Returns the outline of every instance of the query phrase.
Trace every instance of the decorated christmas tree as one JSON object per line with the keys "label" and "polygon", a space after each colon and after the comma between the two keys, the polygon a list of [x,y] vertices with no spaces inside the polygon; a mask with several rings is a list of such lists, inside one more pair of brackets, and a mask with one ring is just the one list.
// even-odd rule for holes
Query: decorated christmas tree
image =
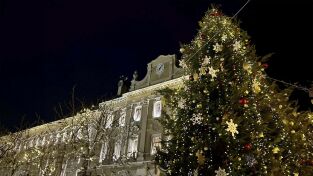
{"label": "decorated christmas tree", "polygon": [[298,112],[289,101],[290,89],[281,90],[268,80],[264,70],[268,67],[263,58],[257,56],[255,49],[251,44],[248,34],[240,28],[238,22],[222,14],[218,9],[213,8],[208,10],[201,22],[199,31],[195,38],[190,44],[181,47],[182,58],[179,65],[185,69],[186,74],[183,86],[175,89],[166,89],[161,91],[167,108],[165,117],[161,121],[164,127],[164,139],[162,143],[162,149],[156,154],[156,161],[161,169],[168,175],[214,175],[218,176],[235,175],[271,175],[275,176],[282,175],[294,176],[301,175],[306,176],[313,175],[313,112]]}

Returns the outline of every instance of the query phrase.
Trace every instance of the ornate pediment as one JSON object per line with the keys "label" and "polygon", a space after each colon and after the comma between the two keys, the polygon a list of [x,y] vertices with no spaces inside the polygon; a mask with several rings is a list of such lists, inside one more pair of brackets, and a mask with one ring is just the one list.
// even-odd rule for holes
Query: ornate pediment
{"label": "ornate pediment", "polygon": [[176,64],[176,56],[174,55],[160,55],[159,57],[147,64],[147,73],[145,77],[142,80],[138,81],[137,78],[137,73],[135,72],[133,76],[133,81],[132,79],[131,84],[130,91],[138,90],[139,89],[153,85],[170,80],[180,77],[183,75],[183,69],[181,68],[176,67],[175,62]]}

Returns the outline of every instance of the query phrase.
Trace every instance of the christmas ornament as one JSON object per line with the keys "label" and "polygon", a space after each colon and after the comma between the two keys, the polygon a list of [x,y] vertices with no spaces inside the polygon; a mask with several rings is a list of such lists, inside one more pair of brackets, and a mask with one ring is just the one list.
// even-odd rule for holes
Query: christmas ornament
{"label": "christmas ornament", "polygon": [[251,64],[250,64],[246,62],[244,62],[243,65],[243,69],[247,71],[249,75],[250,74],[252,73],[252,69]]}
{"label": "christmas ornament", "polygon": [[224,33],[221,38],[223,40],[221,41],[226,41],[227,37],[226,33],[225,35]]}
{"label": "christmas ornament", "polygon": [[204,165],[205,163],[205,157],[203,155],[203,151],[202,150],[198,150],[196,154],[199,166],[200,165]]}
{"label": "christmas ornament", "polygon": [[273,153],[276,154],[280,151],[279,147],[274,147],[272,150]]}
{"label": "christmas ornament", "polygon": [[266,69],[270,66],[266,63],[263,63],[262,66],[265,70]]}
{"label": "christmas ornament", "polygon": [[261,91],[260,84],[260,82],[256,79],[253,80],[252,88],[253,92],[257,94]]}
{"label": "christmas ornament", "polygon": [[195,81],[199,80],[199,76],[198,73],[194,73],[193,78]]}
{"label": "christmas ornament", "polygon": [[193,81],[194,80],[193,75],[190,75],[189,78],[190,81]]}
{"label": "christmas ornament", "polygon": [[212,79],[218,76],[215,74],[219,71],[217,70],[216,70],[212,67],[209,67],[209,74],[211,75]]}
{"label": "christmas ornament", "polygon": [[208,37],[204,34],[201,34],[200,37],[203,41],[204,40]]}
{"label": "christmas ornament", "polygon": [[194,125],[198,124],[198,125],[202,123],[203,119],[202,114],[200,113],[196,114],[193,114],[192,118],[191,119],[191,120],[193,124]]}
{"label": "christmas ornament", "polygon": [[210,62],[210,58],[206,56],[205,57],[202,63],[202,66],[205,66],[209,64]]}
{"label": "christmas ornament", "polygon": [[213,50],[217,53],[222,51],[223,47],[223,46],[217,43],[213,46]]}
{"label": "christmas ornament", "polygon": [[198,70],[200,71],[200,76],[206,75],[206,68],[202,67]]}
{"label": "christmas ornament", "polygon": [[180,52],[182,53],[186,50],[184,48],[180,48]]}
{"label": "christmas ornament", "polygon": [[245,158],[248,166],[251,167],[253,167],[256,163],[257,165],[257,162],[255,158],[251,155],[246,155]]}
{"label": "christmas ornament", "polygon": [[244,149],[247,151],[251,150],[252,146],[252,144],[250,143],[248,143],[244,145]]}
{"label": "christmas ornament", "polygon": [[238,125],[234,123],[232,119],[229,120],[231,121],[226,121],[226,123],[228,126],[226,130],[227,131],[231,133],[233,137],[234,138],[235,138],[235,134],[236,134],[240,133],[237,131],[237,127]]}
{"label": "christmas ornament", "polygon": [[183,68],[187,68],[187,66],[185,60],[179,60],[179,66],[181,66]]}
{"label": "christmas ornament", "polygon": [[235,51],[239,51],[240,48],[241,50],[241,43],[239,41],[235,41],[235,43],[233,45],[233,50]]}
{"label": "christmas ornament", "polygon": [[229,174],[227,173],[226,173],[225,169],[221,169],[219,166],[219,169],[215,171],[216,175],[214,176],[226,176]]}
{"label": "christmas ornament", "polygon": [[209,15],[214,16],[221,16],[223,14],[217,11],[214,12]]}
{"label": "christmas ornament", "polygon": [[240,98],[239,103],[242,105],[247,105],[249,101],[245,98]]}
{"label": "christmas ornament", "polygon": [[259,135],[259,138],[263,138],[264,136],[264,135],[262,131]]}

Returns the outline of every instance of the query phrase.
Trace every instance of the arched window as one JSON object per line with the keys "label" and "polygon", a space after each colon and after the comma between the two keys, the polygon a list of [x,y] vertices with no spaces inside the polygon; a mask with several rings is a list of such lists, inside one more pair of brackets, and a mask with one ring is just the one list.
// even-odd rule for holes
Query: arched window
{"label": "arched window", "polygon": [[37,137],[35,145],[35,147],[39,147],[40,145],[40,137]]}
{"label": "arched window", "polygon": [[106,142],[104,143],[102,143],[100,155],[99,159],[99,163],[103,163],[101,162],[106,158],[108,147],[108,143]]}
{"label": "arched window", "polygon": [[29,142],[29,146],[30,148],[34,147],[34,139],[31,139]]}
{"label": "arched window", "polygon": [[117,141],[115,144],[114,149],[113,161],[114,159],[115,161],[120,158],[121,148],[121,141]]}
{"label": "arched window", "polygon": [[153,111],[153,117],[156,118],[157,118],[161,117],[162,109],[162,105],[160,100],[158,100],[154,102]]}
{"label": "arched window", "polygon": [[133,119],[135,120],[133,121],[140,121],[141,119],[142,106],[139,106],[135,107]]}
{"label": "arched window", "polygon": [[65,143],[67,142],[68,138],[67,131],[64,131],[62,135],[62,142]]}
{"label": "arched window", "polygon": [[111,112],[107,117],[107,119],[106,117],[104,122],[105,126],[106,130],[107,128],[111,128],[113,123],[114,117],[114,116]]}
{"label": "arched window", "polygon": [[46,137],[44,136],[41,142],[41,144],[43,147],[46,143]]}
{"label": "arched window", "polygon": [[56,134],[55,143],[56,144],[58,144],[60,142],[61,138],[61,134],[59,132]]}
{"label": "arched window", "polygon": [[119,125],[120,126],[122,127],[125,126],[126,122],[125,119],[126,121],[126,109],[124,109],[120,112]]}
{"label": "arched window", "polygon": [[82,138],[83,140],[83,135],[82,130],[80,127],[77,131],[77,138],[81,140]]}

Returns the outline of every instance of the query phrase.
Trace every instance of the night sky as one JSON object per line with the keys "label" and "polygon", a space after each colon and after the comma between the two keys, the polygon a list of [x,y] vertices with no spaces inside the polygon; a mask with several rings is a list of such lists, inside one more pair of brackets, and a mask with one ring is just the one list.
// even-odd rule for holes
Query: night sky
{"label": "night sky", "polygon": [[[107,0],[57,0],[37,1],[15,0],[0,0],[0,124],[11,129],[24,117],[29,124],[36,119],[36,114],[49,123],[57,117],[53,109],[60,104],[64,104],[70,101],[72,89],[75,85],[75,96],[89,105],[111,97],[116,94],[118,78],[122,75],[127,75],[130,79],[133,72],[138,69],[140,77],[144,77],[146,70],[146,64],[161,54],[178,54],[180,43],[189,43],[197,33],[198,23],[211,3],[220,4],[225,14],[232,16],[246,2],[242,0],[159,0],[155,1],[145,0],[117,0],[113,1]],[[301,84],[308,87],[313,79],[313,52],[312,48],[313,30],[313,5],[311,0],[286,1],[280,0],[252,0],[238,16],[243,29],[248,31],[257,50],[258,55],[263,55],[274,52],[267,71],[269,76],[288,82]],[[297,96],[303,109],[310,107],[308,94],[302,91],[298,91]]]}

